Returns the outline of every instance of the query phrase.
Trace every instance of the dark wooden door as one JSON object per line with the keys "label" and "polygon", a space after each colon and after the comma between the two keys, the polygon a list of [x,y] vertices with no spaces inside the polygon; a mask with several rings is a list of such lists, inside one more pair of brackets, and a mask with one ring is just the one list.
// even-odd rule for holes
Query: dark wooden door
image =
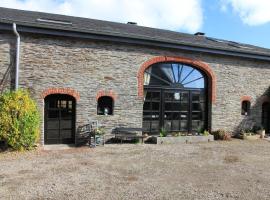
{"label": "dark wooden door", "polygon": [[75,106],[76,106],[74,98],[68,95],[51,95],[45,98],[45,144],[67,144],[74,143],[75,141],[75,110],[76,112]]}
{"label": "dark wooden door", "polygon": [[262,109],[262,125],[264,128],[266,133],[269,134],[270,132],[270,104],[269,102],[265,102],[264,104],[263,102]]}

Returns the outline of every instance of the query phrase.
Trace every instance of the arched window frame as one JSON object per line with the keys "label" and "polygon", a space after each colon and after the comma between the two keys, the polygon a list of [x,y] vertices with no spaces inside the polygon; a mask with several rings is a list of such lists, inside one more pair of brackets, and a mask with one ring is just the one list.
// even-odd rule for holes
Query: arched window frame
{"label": "arched window frame", "polygon": [[[100,96],[97,100],[97,115],[113,115],[114,113],[114,99],[110,96]],[[101,102],[102,100],[107,101],[111,101],[109,102]],[[107,111],[105,110],[107,107]]]}
{"label": "arched window frame", "polygon": [[250,112],[251,104],[250,100],[243,100],[241,103],[241,115],[245,115],[246,116],[250,115]]}

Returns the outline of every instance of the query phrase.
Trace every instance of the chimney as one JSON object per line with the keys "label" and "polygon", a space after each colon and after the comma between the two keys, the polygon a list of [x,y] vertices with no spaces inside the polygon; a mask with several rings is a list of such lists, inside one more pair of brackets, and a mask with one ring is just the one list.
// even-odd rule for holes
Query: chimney
{"label": "chimney", "polygon": [[205,33],[201,32],[198,32],[193,35],[200,36],[205,36]]}
{"label": "chimney", "polygon": [[133,25],[137,25],[137,22],[127,22],[127,24]]}

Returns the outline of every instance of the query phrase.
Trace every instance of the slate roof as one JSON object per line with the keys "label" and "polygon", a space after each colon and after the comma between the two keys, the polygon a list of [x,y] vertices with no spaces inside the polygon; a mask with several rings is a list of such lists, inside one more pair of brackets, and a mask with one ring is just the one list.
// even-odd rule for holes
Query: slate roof
{"label": "slate roof", "polygon": [[[208,36],[197,36],[190,34],[183,33],[153,28],[145,27],[137,25],[119,23],[92,19],[61,15],[38,12],[19,10],[0,7],[0,23],[6,24],[15,22],[18,25],[30,27],[52,29],[66,31],[72,31],[90,34],[113,36],[137,39],[148,41],[153,41],[162,42],[179,45],[185,45],[194,47],[198,47],[236,52],[260,55],[270,57],[270,49],[255,46],[246,44],[207,37]],[[39,21],[36,19],[46,19],[66,22],[66,24],[56,23],[51,23]]]}

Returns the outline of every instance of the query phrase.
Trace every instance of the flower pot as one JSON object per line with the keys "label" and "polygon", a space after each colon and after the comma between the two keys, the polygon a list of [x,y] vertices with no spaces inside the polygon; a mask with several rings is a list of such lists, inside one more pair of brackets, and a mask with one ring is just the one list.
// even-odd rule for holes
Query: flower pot
{"label": "flower pot", "polygon": [[262,138],[262,140],[265,136],[265,130],[261,130],[260,133],[260,138]]}

